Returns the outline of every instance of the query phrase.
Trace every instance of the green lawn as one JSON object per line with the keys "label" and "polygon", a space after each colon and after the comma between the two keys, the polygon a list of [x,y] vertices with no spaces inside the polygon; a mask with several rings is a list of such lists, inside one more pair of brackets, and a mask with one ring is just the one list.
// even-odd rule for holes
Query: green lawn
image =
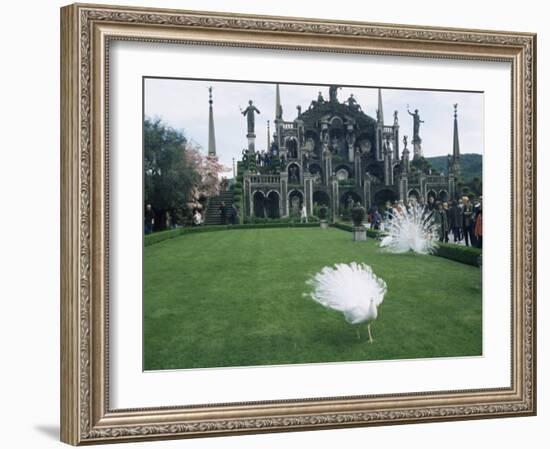
{"label": "green lawn", "polygon": [[[379,250],[377,241],[351,242],[351,233],[335,229],[323,230],[317,228],[236,230],[191,234],[144,247],[144,370],[301,363],[482,355],[482,318],[480,272],[478,268],[433,256],[385,254]],[[366,334],[358,341],[355,328],[345,321],[342,314],[326,309],[302,295],[307,290],[305,281],[324,266],[351,261],[364,262],[372,266],[374,273],[386,281],[388,290],[377,321],[372,324],[374,344],[367,343]]]}

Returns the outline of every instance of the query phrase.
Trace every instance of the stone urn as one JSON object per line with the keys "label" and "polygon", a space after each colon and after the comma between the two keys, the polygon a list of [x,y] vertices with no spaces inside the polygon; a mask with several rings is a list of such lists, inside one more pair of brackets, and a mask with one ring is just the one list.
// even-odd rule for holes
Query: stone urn
{"label": "stone urn", "polygon": [[320,226],[321,229],[328,229],[328,220],[327,222],[328,209],[326,206],[322,206],[319,210]]}
{"label": "stone urn", "polygon": [[363,225],[366,215],[366,209],[359,205],[355,205],[351,210],[351,215],[353,223],[352,233],[353,235],[353,241],[367,241],[367,235],[365,226]]}

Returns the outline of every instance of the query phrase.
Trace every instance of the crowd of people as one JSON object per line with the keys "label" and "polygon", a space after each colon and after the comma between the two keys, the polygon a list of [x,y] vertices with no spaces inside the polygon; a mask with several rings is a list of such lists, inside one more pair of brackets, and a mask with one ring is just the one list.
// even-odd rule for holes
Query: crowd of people
{"label": "crowd of people", "polygon": [[257,151],[253,153],[248,150],[243,150],[243,162],[248,162],[250,158],[254,158],[254,161],[257,167],[263,167],[269,169],[277,167],[277,165],[274,159],[275,153],[271,151],[261,150],[262,151]]}
{"label": "crowd of people", "polygon": [[[428,218],[438,225],[439,242],[451,242],[455,243],[482,248],[483,233],[482,216],[482,196],[475,204],[468,196],[464,196],[456,201],[437,201],[432,197],[428,197],[428,203],[419,205],[424,208]],[[372,229],[381,229],[383,225],[384,220],[390,220],[405,209],[414,205],[415,201],[413,200],[406,204],[402,201],[387,202],[384,209],[384,217],[380,212],[376,206],[368,211],[368,221]]]}
{"label": "crowd of people", "polygon": [[219,207],[221,222],[222,225],[229,224],[238,224],[238,210],[234,203],[228,208],[223,200]]}

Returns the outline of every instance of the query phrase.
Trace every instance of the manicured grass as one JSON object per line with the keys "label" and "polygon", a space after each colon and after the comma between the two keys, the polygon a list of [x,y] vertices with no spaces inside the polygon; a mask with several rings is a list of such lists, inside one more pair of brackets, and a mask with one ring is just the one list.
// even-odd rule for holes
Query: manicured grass
{"label": "manicured grass", "polygon": [[[352,242],[350,233],[336,229],[302,228],[236,230],[191,234],[144,247],[144,369],[149,370],[372,360],[451,356],[474,356],[482,353],[481,292],[479,268],[438,257],[411,254],[396,255],[380,252],[377,241]],[[362,339],[358,341],[355,327],[345,321],[342,314],[326,309],[302,295],[307,291],[306,280],[324,266],[351,261],[364,262],[372,266],[374,273],[386,281],[389,289],[372,328],[375,343],[367,344],[366,329],[362,330]]]}

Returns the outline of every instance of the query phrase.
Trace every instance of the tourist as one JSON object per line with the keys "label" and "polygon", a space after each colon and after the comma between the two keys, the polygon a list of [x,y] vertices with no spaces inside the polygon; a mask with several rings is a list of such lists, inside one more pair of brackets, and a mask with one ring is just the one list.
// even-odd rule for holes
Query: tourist
{"label": "tourist", "polygon": [[147,204],[146,207],[144,219],[144,230],[145,234],[149,234],[153,232],[153,229],[155,221],[155,215],[153,210],[151,204]]}
{"label": "tourist", "polygon": [[470,201],[469,197],[465,196],[462,199],[463,206],[462,219],[462,229],[466,246],[474,245],[473,222],[473,207]]}
{"label": "tourist", "polygon": [[384,218],[387,222],[387,220],[391,220],[393,217],[395,212],[392,208],[390,201],[386,201],[385,206]]}
{"label": "tourist", "polygon": [[459,243],[461,240],[461,235],[460,231],[462,224],[462,211],[457,202],[453,201],[451,206],[449,210],[449,226],[451,231],[453,235],[453,239],[454,243]]}
{"label": "tourist", "polygon": [[220,212],[221,224],[225,225],[226,223],[227,225],[227,212],[225,202],[222,201],[219,207]]}
{"label": "tourist", "polygon": [[448,232],[448,224],[446,211],[444,210],[441,202],[437,202],[435,207],[436,207],[432,215],[433,220],[438,226],[438,231],[439,241],[442,242],[445,240],[445,237]]}
{"label": "tourist", "polygon": [[430,212],[434,210],[435,208],[435,198],[433,196],[429,196],[428,199],[428,203],[427,207]]}
{"label": "tourist", "polygon": [[234,225],[238,223],[238,210],[235,204],[232,204],[231,209],[231,216],[230,214],[231,221],[231,225],[232,223]]}
{"label": "tourist", "polygon": [[372,219],[372,228],[379,231],[382,220],[382,217],[377,208],[375,207],[373,208]]}
{"label": "tourist", "polygon": [[444,241],[444,242],[448,243],[449,241],[449,236],[448,236],[450,229],[450,211],[449,206],[447,202],[443,202],[443,209],[445,213],[447,221],[447,230],[445,234]]}
{"label": "tourist", "polygon": [[476,246],[481,249],[482,247],[482,226],[483,228],[482,221],[482,197],[480,197],[480,202],[476,206],[476,213],[474,229],[474,233],[476,240]]}
{"label": "tourist", "polygon": [[303,223],[305,220],[305,223],[308,223],[308,219],[306,206],[304,202],[302,205],[301,212],[301,216],[300,223]]}
{"label": "tourist", "polygon": [[203,223],[202,216],[198,210],[196,208],[193,215],[193,225],[198,226],[202,224]]}

